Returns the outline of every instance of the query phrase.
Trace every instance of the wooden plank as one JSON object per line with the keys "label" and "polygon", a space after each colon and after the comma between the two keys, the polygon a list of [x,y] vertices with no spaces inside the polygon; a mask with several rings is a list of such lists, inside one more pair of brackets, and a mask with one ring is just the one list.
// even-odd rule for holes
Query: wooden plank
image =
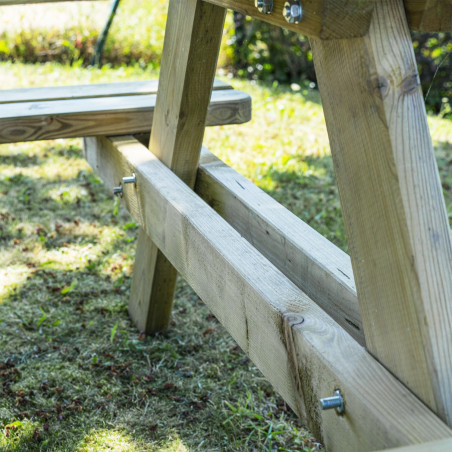
{"label": "wooden plank", "polygon": [[452,0],[404,0],[409,24],[411,29],[418,30],[425,32],[448,32],[452,31]]}
{"label": "wooden plank", "polygon": [[449,226],[427,121],[415,60],[402,1],[382,0],[376,3],[372,24],[367,38],[327,42],[313,39],[311,43],[325,114],[348,239],[367,347],[375,356],[444,420],[452,425],[452,248]]}
{"label": "wooden plank", "polygon": [[[113,97],[139,95],[148,95],[157,94],[158,84],[158,80],[150,80],[146,81],[139,81],[114,83],[61,86],[26,88],[4,90],[0,90],[0,104],[8,103],[33,102],[39,102],[55,100],[83,99],[92,98]],[[214,82],[213,90],[232,89],[230,85],[216,78]]]}
{"label": "wooden plank", "polygon": [[443,439],[438,441],[433,441],[426,443],[413,445],[399,448],[391,449],[390,450],[386,449],[386,452],[444,452],[448,452],[452,451],[452,437],[447,439]]}
{"label": "wooden plank", "polygon": [[[209,307],[238,343],[300,417],[306,419],[315,436],[324,443],[329,451],[363,451],[418,443],[452,436],[452,431],[320,308],[294,285],[247,241],[156,158],[150,155],[131,138],[121,137],[110,140],[105,138],[85,139],[85,150],[88,161],[109,187],[124,174],[137,174],[137,187],[126,186],[123,200],[130,213]],[[332,411],[320,411],[319,398],[332,395],[335,389],[340,389],[345,399],[346,413],[341,416]]]}
{"label": "wooden plank", "polygon": [[274,8],[272,14],[263,14],[258,11],[255,5],[255,0],[205,0],[217,5],[240,12],[248,16],[306,35],[323,39],[333,39],[357,37],[364,36],[368,31],[374,5],[374,0],[314,0],[302,1],[303,17],[299,24],[289,24],[283,16],[283,10],[286,0],[273,0]]}
{"label": "wooden plank", "polygon": [[[187,184],[192,187],[195,180],[206,123],[206,119],[223,31],[226,9],[198,0],[170,0],[167,20],[156,104],[149,147],[155,155]],[[148,263],[148,278],[144,278],[138,273],[134,273],[129,306],[129,314],[139,328],[150,333],[164,330],[168,327],[176,278],[176,271],[161,252],[143,236],[143,231],[139,231],[139,244],[148,244],[137,249],[137,261]]]}
{"label": "wooden plank", "polygon": [[365,341],[350,259],[348,255],[334,245],[260,189],[247,179],[239,174],[204,148],[201,157],[195,189],[196,193],[203,199],[259,251],[267,258],[298,287],[302,290],[360,343],[364,345]]}
{"label": "wooden plank", "polygon": [[[0,116],[0,143],[76,137],[91,135],[105,135],[150,132],[156,101],[156,94],[126,95],[110,97],[90,98],[28,102],[18,102],[3,104]],[[230,89],[213,90],[206,123],[207,126],[242,123],[250,120],[251,116],[251,97],[244,93]]]}
{"label": "wooden plank", "polygon": [[[201,153],[195,188],[195,192],[218,213],[261,253],[298,287],[302,290],[362,345],[365,345],[365,340],[350,258],[341,250],[244,177],[220,160],[204,147]],[[143,146],[149,142],[149,134],[134,136]]]}

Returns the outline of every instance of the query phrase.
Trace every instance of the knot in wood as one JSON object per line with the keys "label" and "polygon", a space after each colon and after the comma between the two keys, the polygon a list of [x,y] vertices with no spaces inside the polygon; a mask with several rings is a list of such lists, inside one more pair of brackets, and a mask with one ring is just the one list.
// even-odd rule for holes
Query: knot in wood
{"label": "knot in wood", "polygon": [[288,323],[291,328],[297,327],[304,323],[304,317],[299,314],[295,313],[289,313],[284,316],[285,321]]}

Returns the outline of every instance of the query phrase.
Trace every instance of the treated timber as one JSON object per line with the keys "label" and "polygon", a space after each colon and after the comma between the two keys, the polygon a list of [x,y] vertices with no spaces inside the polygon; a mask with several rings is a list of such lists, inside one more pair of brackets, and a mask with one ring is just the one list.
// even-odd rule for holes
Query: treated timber
{"label": "treated timber", "polygon": [[[158,86],[158,80],[148,80],[144,81],[120,82],[108,83],[44,87],[24,88],[5,90],[0,90],[0,104],[9,103],[34,102],[96,98],[125,96],[136,95],[148,95],[157,94]],[[230,85],[218,79],[215,78],[213,90],[232,89]]]}
{"label": "treated timber", "polygon": [[[91,135],[103,135],[150,132],[155,109],[157,83],[143,83],[142,82],[106,85],[89,85],[77,87],[37,88],[22,90],[14,90],[0,91],[0,143],[76,137]],[[208,109],[206,125],[221,125],[247,122],[251,116],[251,98],[246,94],[232,89],[221,82],[217,82]]]}
{"label": "treated timber", "polygon": [[374,0],[312,0],[302,1],[303,11],[303,17],[299,24],[289,24],[283,16],[283,8],[286,0],[273,0],[274,9],[271,14],[260,14],[255,5],[255,0],[205,0],[217,5],[240,12],[248,16],[309,36],[324,39],[338,39],[364,36],[368,30],[374,5]]}
{"label": "treated timber", "polygon": [[293,214],[264,192],[204,148],[202,152],[195,189],[196,193],[205,201],[284,274],[330,315],[351,335],[363,346],[365,341],[351,264],[349,256]]}
{"label": "treated timber", "polygon": [[[164,41],[158,90],[149,148],[157,157],[187,184],[193,188],[206,124],[206,119],[223,31],[226,9],[198,0],[170,0]],[[129,306],[129,314],[139,329],[151,333],[166,330],[169,324],[177,273],[166,258],[146,236],[143,230],[138,231],[137,265],[147,263],[147,277],[138,272],[133,276]]]}
{"label": "treated timber", "polygon": [[[201,152],[200,163],[196,179],[195,192],[217,212],[262,254],[298,287],[302,290],[352,336],[362,345],[366,345],[352,269],[349,256],[240,174],[220,160],[204,147]],[[148,142],[149,134],[134,136],[143,145]]]}
{"label": "treated timber", "polygon": [[452,0],[405,0],[405,6],[409,24],[411,29],[418,30],[425,32],[448,32],[452,31]]}
{"label": "treated timber", "polygon": [[[308,420],[308,424],[315,436],[324,443],[329,451],[364,451],[420,443],[436,438],[452,437],[452,431],[348,334],[266,259],[246,240],[215,212],[165,166],[130,137],[108,138],[86,138],[84,145],[88,162],[109,187],[121,176],[133,172],[137,175],[137,187],[126,186],[123,199],[128,210],[230,333],[233,337],[299,416]],[[320,411],[319,398],[331,395],[339,387],[345,397],[346,413],[341,417],[333,411]]]}
{"label": "treated timber", "polygon": [[402,1],[380,0],[376,4],[369,36],[361,39],[334,41],[310,40],[322,98],[352,262],[367,346],[371,353],[451,426],[452,419],[452,250],[450,233],[437,166],[435,160],[416,65]]}
{"label": "treated timber", "polygon": [[426,443],[403,447],[399,448],[391,449],[390,450],[386,449],[386,452],[452,452],[452,437],[447,439],[443,439],[438,441],[433,441]]}

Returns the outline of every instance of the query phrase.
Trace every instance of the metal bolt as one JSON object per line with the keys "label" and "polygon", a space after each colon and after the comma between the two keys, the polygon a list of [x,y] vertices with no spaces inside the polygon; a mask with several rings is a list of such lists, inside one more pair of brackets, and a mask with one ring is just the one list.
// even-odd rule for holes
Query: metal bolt
{"label": "metal bolt", "polygon": [[302,19],[303,11],[301,3],[299,0],[290,0],[285,2],[283,12],[283,14],[287,22],[292,23],[298,24]]}
{"label": "metal bolt", "polygon": [[116,196],[122,197],[123,192],[123,188],[121,184],[120,186],[114,187],[113,190],[113,194]]}
{"label": "metal bolt", "polygon": [[337,413],[340,414],[344,413],[345,409],[344,400],[341,394],[341,390],[336,390],[333,397],[324,398],[320,399],[320,405],[322,410],[336,409]]}
{"label": "metal bolt", "polygon": [[273,0],[255,0],[255,5],[259,12],[265,14],[270,14],[273,10]]}
{"label": "metal bolt", "polygon": [[132,183],[135,185],[136,185],[136,177],[135,173],[132,173],[132,176],[122,178],[122,182],[123,184]]}

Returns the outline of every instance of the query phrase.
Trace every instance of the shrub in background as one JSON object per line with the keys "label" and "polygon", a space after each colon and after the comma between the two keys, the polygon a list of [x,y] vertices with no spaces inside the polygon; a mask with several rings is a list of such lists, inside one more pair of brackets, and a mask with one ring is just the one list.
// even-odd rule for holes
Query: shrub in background
{"label": "shrub in background", "polygon": [[427,108],[433,112],[452,119],[452,37],[451,33],[430,33],[426,34],[416,33],[412,33],[415,52],[423,90],[426,101]]}
{"label": "shrub in background", "polygon": [[[234,19],[235,36],[230,40],[230,44],[234,47],[232,69],[237,76],[270,82],[302,84],[307,81],[316,83],[316,77],[308,38],[287,30],[259,21],[254,21],[235,12]],[[451,98],[452,94],[452,42],[450,33],[424,34],[412,33],[413,43],[421,79],[422,86],[428,111],[452,118]]]}
{"label": "shrub in background", "polygon": [[[226,22],[225,35],[219,65],[237,76],[272,83],[288,84],[295,83],[302,85],[317,82],[309,42],[306,37],[259,21],[249,19],[238,13],[229,13]],[[154,0],[148,3],[137,0],[122,0],[104,48],[103,62],[113,66],[132,65],[159,67],[162,50],[168,0]],[[90,65],[100,29],[74,27],[66,29],[44,29],[21,30],[17,33],[6,32],[0,33],[0,60],[15,60],[32,63],[51,61],[80,65]],[[452,56],[451,33],[425,34],[413,33],[413,42],[427,108],[431,112],[452,118]]]}

